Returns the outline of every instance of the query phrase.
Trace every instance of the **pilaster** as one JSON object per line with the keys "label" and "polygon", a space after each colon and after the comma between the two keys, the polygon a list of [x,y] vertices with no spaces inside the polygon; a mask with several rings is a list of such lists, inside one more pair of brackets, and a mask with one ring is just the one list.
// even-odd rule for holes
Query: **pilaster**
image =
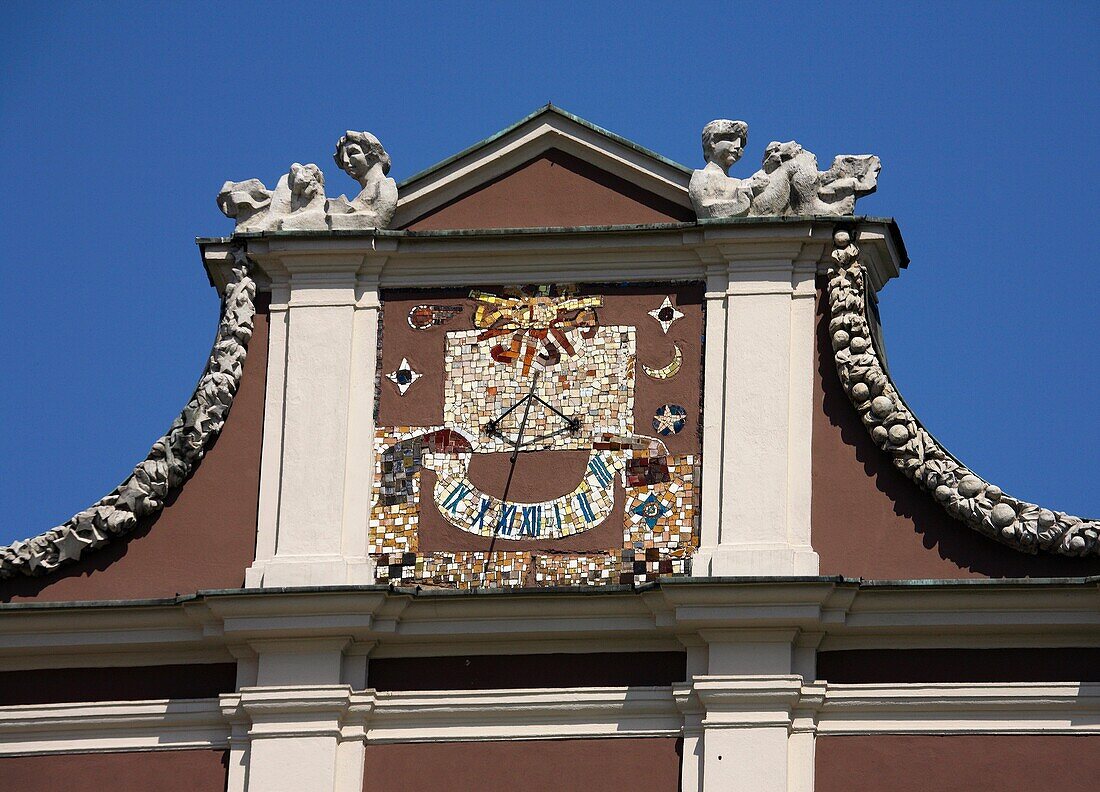
{"label": "pilaster", "polygon": [[814,575],[819,571],[818,557],[810,545],[811,447],[813,390],[814,272],[822,245],[797,242],[778,245],[715,245],[708,261],[703,436],[703,471],[700,546],[694,558],[693,574],[705,576],[746,575]]}
{"label": "pilaster", "polygon": [[812,697],[804,702],[803,676],[794,669],[801,664],[798,649],[803,640],[795,628],[739,629],[703,629],[697,634],[706,643],[705,670],[699,672],[701,662],[689,663],[689,682],[674,687],[674,696],[684,720],[684,760],[682,768],[682,788],[709,791],[739,789],[763,792],[811,791],[813,780],[813,742],[815,737],[817,708]]}
{"label": "pilaster", "polygon": [[756,792],[787,792],[789,772],[789,734],[792,708],[798,700],[802,678],[793,676],[694,676],[691,686],[706,712],[703,722],[703,768],[701,790],[707,792],[722,790],[752,790]]}
{"label": "pilaster", "polygon": [[[362,788],[361,757],[359,761],[360,774],[358,779],[350,778],[355,759],[339,746],[345,741],[344,728],[351,699],[351,688],[345,685],[242,688],[237,694],[222,696],[222,712],[234,725],[234,734],[240,733],[247,747],[241,748],[247,763],[247,772],[237,773],[230,767],[230,789],[242,789],[248,792],[351,792]],[[355,743],[354,736],[349,733],[350,742]],[[231,746],[231,760],[236,747]]]}
{"label": "pilaster", "polygon": [[316,256],[267,254],[260,261],[273,275],[273,316],[265,418],[256,561],[246,574],[246,586],[269,587],[371,583],[374,577],[366,546],[365,528],[369,509],[369,486],[372,458],[378,311],[378,259],[366,265],[363,254],[351,253]]}

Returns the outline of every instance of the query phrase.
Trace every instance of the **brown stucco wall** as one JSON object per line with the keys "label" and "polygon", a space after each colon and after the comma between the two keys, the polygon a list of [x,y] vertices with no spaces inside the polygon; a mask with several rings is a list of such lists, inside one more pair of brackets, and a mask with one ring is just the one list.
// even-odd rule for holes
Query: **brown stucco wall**
{"label": "brown stucco wall", "polygon": [[0,758],[0,788],[14,792],[143,792],[224,792],[227,782],[228,751],[201,749],[166,751],[51,755]]}
{"label": "brown stucco wall", "polygon": [[268,350],[268,294],[259,294],[257,300],[257,314],[240,387],[223,430],[193,474],[160,514],[143,522],[133,533],[50,575],[0,581],[0,601],[79,601],[168,597],[204,589],[240,587],[255,552],[259,474]]}
{"label": "brown stucco wall", "polygon": [[659,196],[574,156],[552,148],[509,172],[491,180],[406,224],[404,228],[415,230],[556,227],[689,222],[696,220],[692,210]]}
{"label": "brown stucco wall", "polygon": [[[662,438],[671,454],[699,454],[701,437],[698,416],[702,372],[703,286],[698,282],[630,285],[583,284],[580,293],[603,295],[605,304],[596,310],[601,324],[634,326],[638,361],[635,376],[634,420],[636,432],[653,436],[652,417],[663,403],[681,404],[688,412],[688,423],[680,433]],[[475,302],[469,299],[469,289],[383,290],[382,345],[377,426],[430,426],[443,424],[445,332],[471,328]],[[510,501],[536,502],[566,494],[582,479],[589,455],[587,451],[544,451],[520,454],[509,492]],[[507,551],[535,550],[567,552],[604,551],[622,546],[624,493],[618,483],[615,509],[604,523],[589,531],[563,539],[530,541],[508,540]],[[446,521],[430,498],[420,500],[419,552],[502,550],[501,543],[460,530]],[[501,496],[511,463],[509,454],[476,455],[470,467],[470,479],[489,494]],[[411,308],[423,304],[461,305],[464,311],[443,325],[425,330],[414,330],[407,321]],[[403,357],[422,375],[404,396],[383,376],[398,367]],[[660,306],[667,294],[685,315],[671,325],[667,334],[647,312]],[[683,361],[680,371],[669,380],[654,380],[641,371],[641,363],[657,368],[671,361],[676,346],[680,347]],[[430,492],[435,482],[434,472],[421,471],[421,492]],[[478,287],[490,293],[502,294],[501,287]]]}
{"label": "brown stucco wall", "polygon": [[384,658],[368,660],[368,687],[381,691],[418,690],[477,690],[511,688],[529,688],[627,686],[664,686],[686,681],[686,653],[656,652],[556,653],[521,655],[467,655],[432,657]]}
{"label": "brown stucco wall", "polygon": [[819,737],[816,742],[816,792],[851,792],[855,790],[889,790],[893,792],[972,792],[976,790],[1056,790],[1063,792],[1095,790],[1100,773],[1100,736],[1028,735],[868,735]]}
{"label": "brown stucco wall", "polygon": [[919,683],[1012,682],[1100,682],[1100,647],[1005,647],[985,649],[938,648],[924,649],[872,649],[817,652],[816,661],[817,679],[837,683]]}
{"label": "brown stucco wall", "polygon": [[829,340],[824,278],[818,278],[818,318],[815,369],[815,408],[812,443],[812,543],[821,560],[821,574],[882,579],[935,579],[1080,576],[1100,574],[1100,558],[1082,559],[1043,554],[1030,556],[989,539],[949,516],[931,497],[903,475],[873,443],[842,388],[834,363]]}
{"label": "brown stucco wall", "polygon": [[211,663],[207,664],[173,664],[150,666],[80,667],[12,670],[0,672],[0,706],[25,705],[71,702],[106,701],[133,701],[159,699],[213,698],[236,689],[236,663]]}
{"label": "brown stucco wall", "polygon": [[679,784],[680,742],[674,738],[615,738],[487,742],[368,744],[365,755],[364,792],[378,790],[378,779],[390,779],[401,789],[448,790],[452,792],[559,792],[566,790],[584,790],[588,792],[676,792]]}

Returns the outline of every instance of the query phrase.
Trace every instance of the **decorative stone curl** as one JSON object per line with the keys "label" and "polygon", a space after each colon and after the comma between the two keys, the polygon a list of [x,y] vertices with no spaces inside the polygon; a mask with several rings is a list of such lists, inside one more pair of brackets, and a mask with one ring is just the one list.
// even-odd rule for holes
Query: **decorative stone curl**
{"label": "decorative stone curl", "polygon": [[148,455],[117,488],[88,508],[76,514],[64,523],[34,537],[0,548],[0,578],[46,574],[63,565],[77,560],[86,552],[102,547],[132,532],[142,518],[154,515],[163,509],[166,499],[189,478],[211,442],[221,431],[238,390],[254,322],[256,285],[249,275],[250,263],[241,247],[231,250],[234,257],[233,280],[226,286],[218,330],[208,362],[192,396],[166,434],[154,443]]}
{"label": "decorative stone curl", "polygon": [[829,272],[828,296],[830,311],[829,331],[838,375],[847,394],[876,445],[890,455],[894,466],[932,495],[947,512],[971,528],[1017,550],[1033,554],[1042,551],[1071,556],[1100,555],[1100,521],[1078,517],[1044,508],[1009,496],[962,465],[927,432],[906,405],[885,370],[875,348],[866,311],[866,271],[859,261],[859,249],[849,230],[837,230],[834,236],[833,265]]}

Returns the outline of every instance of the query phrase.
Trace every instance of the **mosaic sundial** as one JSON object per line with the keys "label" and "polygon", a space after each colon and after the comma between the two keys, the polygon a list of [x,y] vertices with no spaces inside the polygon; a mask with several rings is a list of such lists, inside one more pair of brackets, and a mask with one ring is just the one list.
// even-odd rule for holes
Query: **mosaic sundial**
{"label": "mosaic sundial", "polygon": [[[683,558],[694,540],[694,457],[670,453],[668,441],[693,450],[696,438],[680,439],[686,428],[698,429],[698,419],[679,403],[698,404],[697,382],[687,381],[686,368],[697,378],[701,313],[688,314],[666,291],[589,292],[574,286],[543,286],[520,289],[474,289],[463,299],[449,292],[414,293],[401,305],[405,315],[383,334],[388,343],[395,332],[413,346],[396,348],[384,371],[393,373],[394,393],[416,411],[435,393],[441,394],[441,410],[428,426],[379,427],[377,498],[370,525],[372,552],[400,553],[401,576],[409,566],[430,571],[443,550],[468,546],[449,562],[461,567],[463,559],[482,570],[490,562],[472,549],[480,546],[503,564],[517,546],[527,552],[533,543],[554,543],[602,530],[592,547],[607,547],[586,565],[620,563],[631,553]],[[528,470],[545,468],[546,486],[514,486],[517,460]],[[468,543],[432,538],[431,559],[408,551],[424,551],[423,529],[433,537],[468,535]],[[432,337],[442,353],[434,373],[427,356],[416,353]],[[580,564],[579,556],[564,554],[539,563],[545,566]],[[647,338],[646,358],[655,366],[642,366],[638,359],[639,336]],[[493,460],[500,478],[485,480],[486,460]],[[646,404],[639,415],[637,397],[641,383]],[[528,552],[516,556],[526,564],[534,561]],[[609,540],[605,525],[616,528]]]}

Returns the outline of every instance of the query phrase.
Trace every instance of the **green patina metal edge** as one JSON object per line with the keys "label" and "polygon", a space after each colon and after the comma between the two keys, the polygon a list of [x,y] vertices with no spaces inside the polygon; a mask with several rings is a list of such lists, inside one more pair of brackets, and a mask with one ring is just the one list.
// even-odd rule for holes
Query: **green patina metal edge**
{"label": "green patina metal edge", "polygon": [[503,137],[532,120],[547,113],[554,113],[589,129],[637,152],[688,175],[692,174],[692,169],[644,147],[632,141],[552,104],[548,103],[514,123],[461,151],[406,178],[398,184],[399,190],[425,178],[452,163],[463,158]]}
{"label": "green patina metal edge", "polygon": [[417,231],[382,229],[356,230],[270,231],[240,233],[229,236],[207,237],[195,237],[195,243],[200,246],[258,239],[321,238],[393,238],[422,239],[445,238],[489,238],[494,237],[604,233],[664,232],[757,225],[786,225],[804,223],[856,226],[864,223],[886,225],[900,257],[899,265],[904,269],[910,262],[897,221],[893,217],[803,215],[799,216],[769,216],[708,219],[690,222],[588,226],[426,230]]}
{"label": "green patina metal edge", "polygon": [[212,589],[175,597],[120,600],[0,603],[0,612],[17,611],[136,607],[163,607],[224,597],[329,594],[358,594],[389,593],[418,597],[479,597],[569,595],[603,596],[621,594],[641,594],[667,587],[702,585],[751,586],[770,585],[793,586],[812,584],[830,584],[859,589],[906,589],[915,590],[988,589],[1087,588],[1100,586],[1100,576],[1035,578],[917,579],[882,580],[849,578],[842,576],[743,576],[703,577],[681,576],[664,578],[655,582],[635,587],[618,585],[529,588],[500,588],[450,589],[423,587],[392,587],[387,584],[320,586],[247,589]]}

